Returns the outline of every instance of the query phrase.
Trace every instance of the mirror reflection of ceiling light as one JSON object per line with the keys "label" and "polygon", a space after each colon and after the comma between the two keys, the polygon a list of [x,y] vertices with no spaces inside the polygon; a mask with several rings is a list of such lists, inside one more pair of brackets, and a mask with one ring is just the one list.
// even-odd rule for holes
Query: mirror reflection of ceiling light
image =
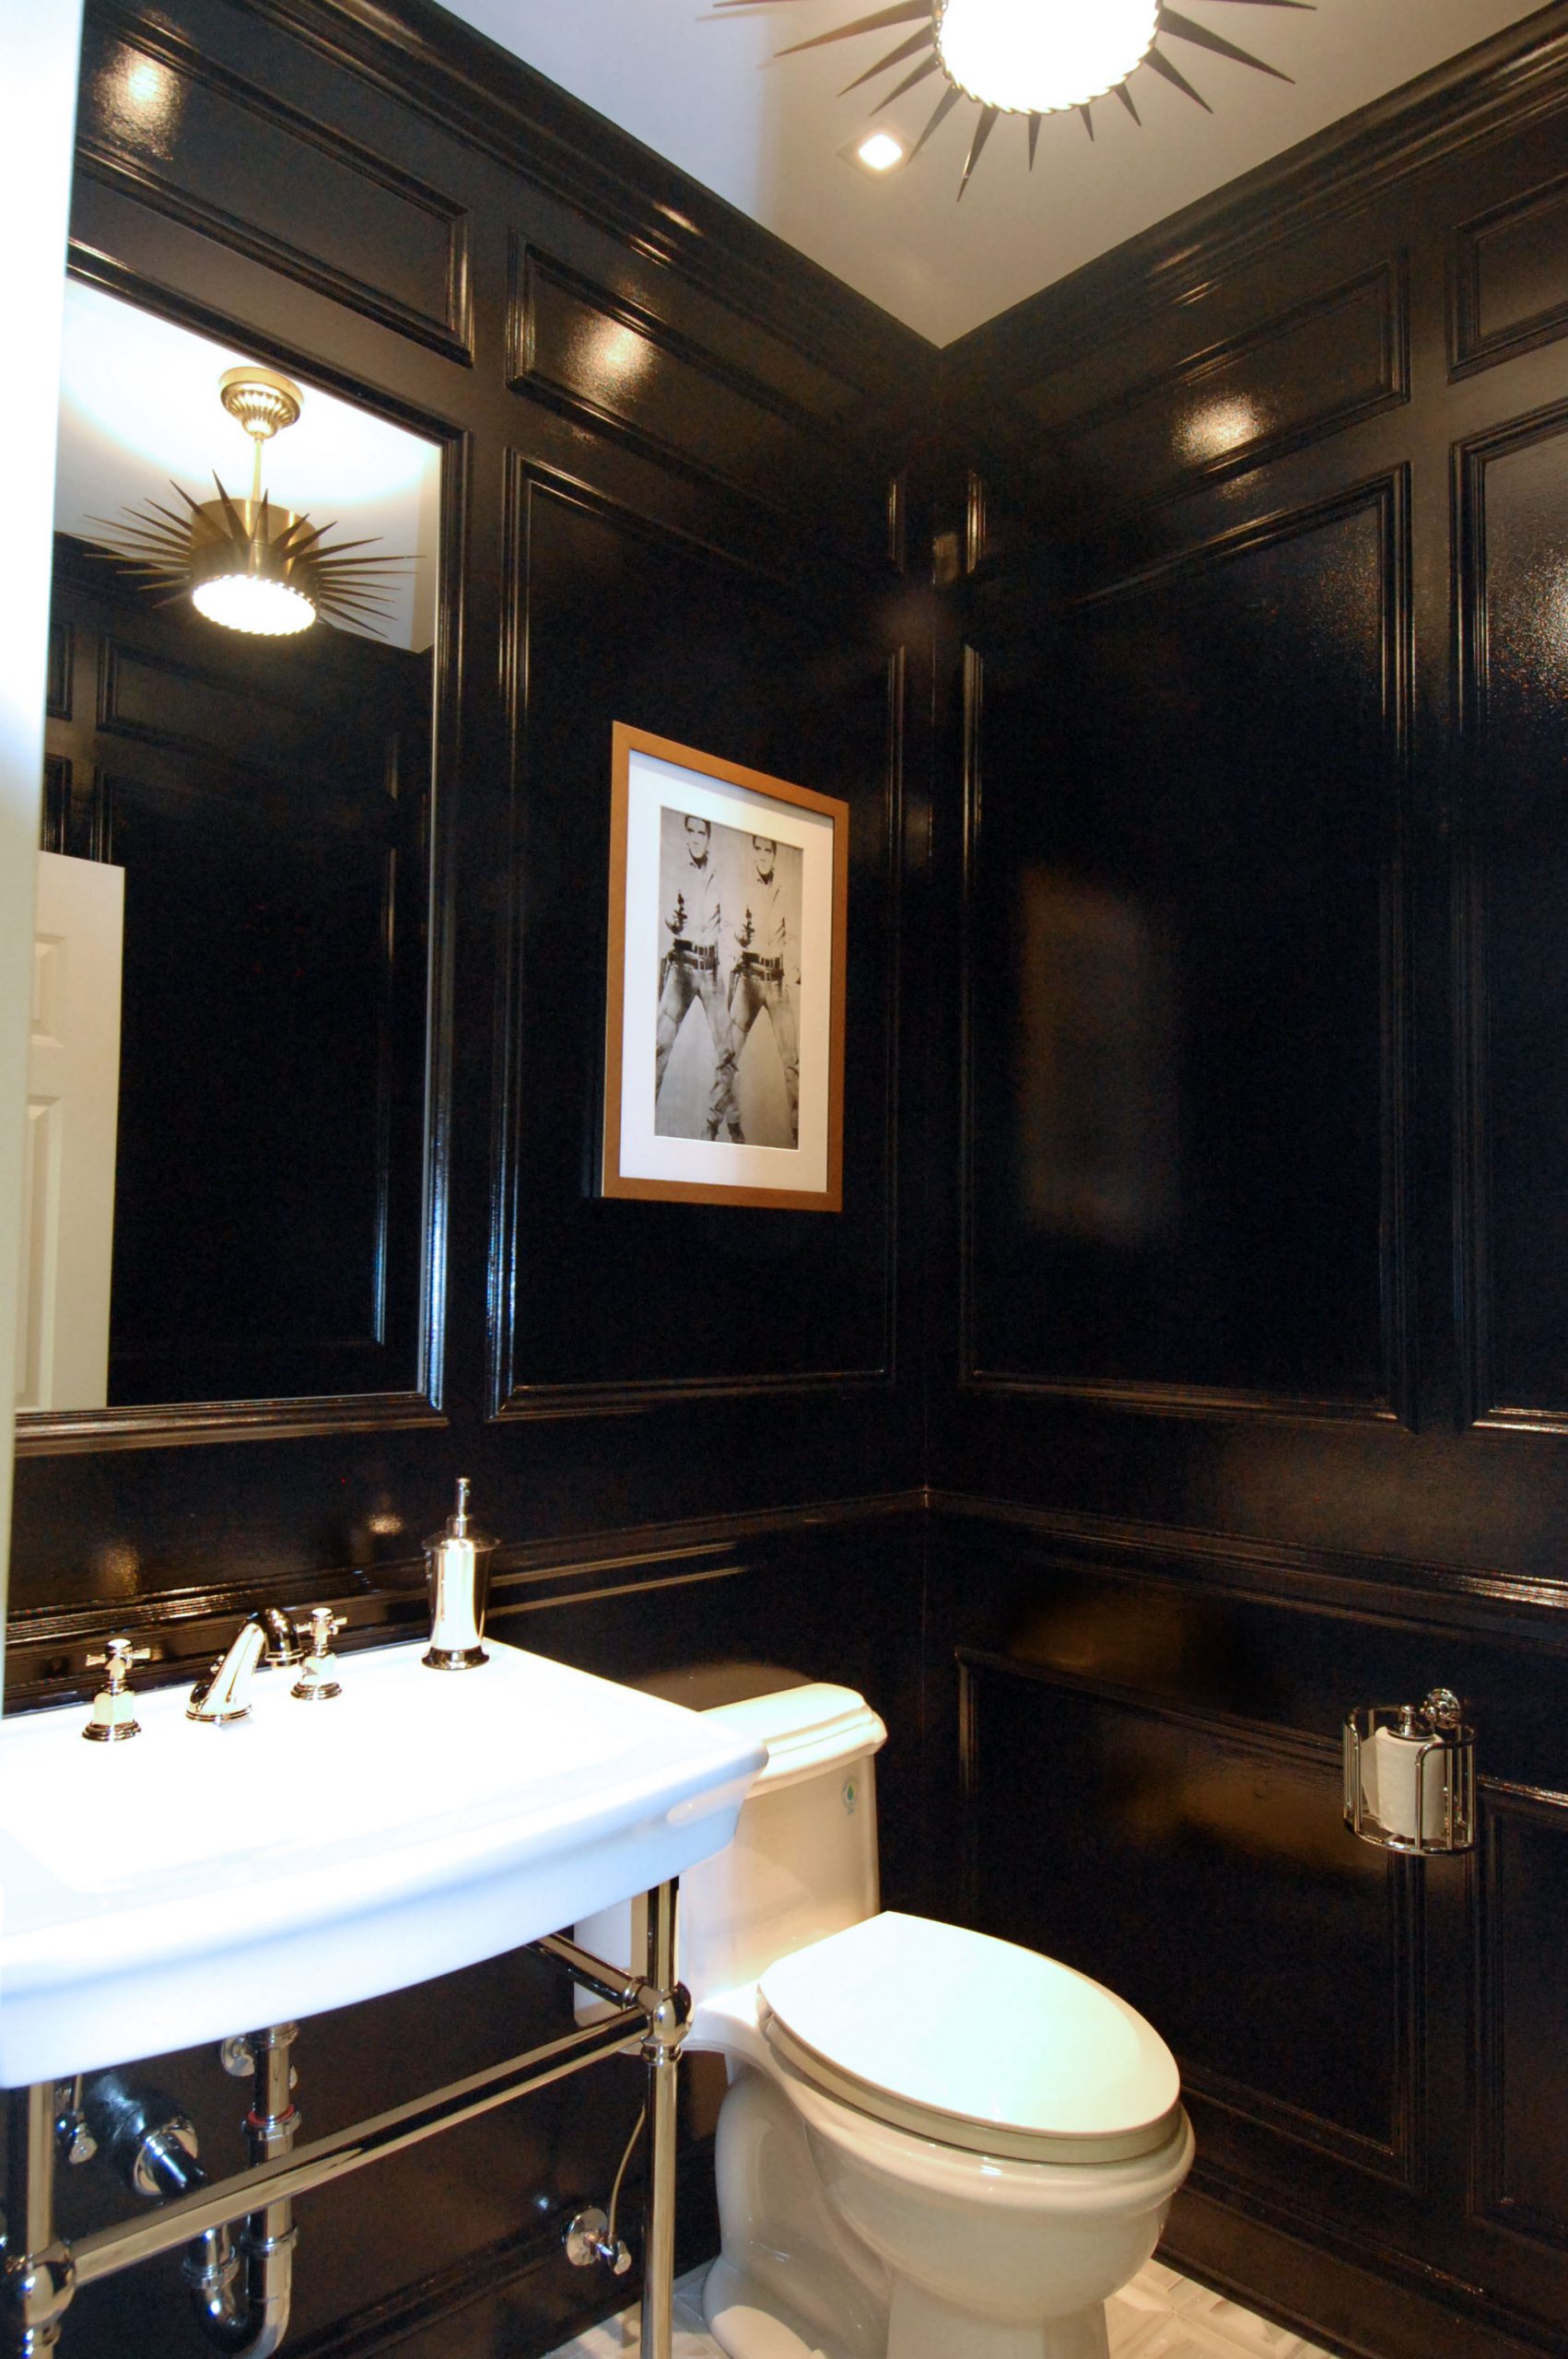
{"label": "mirror reflection of ceiling light", "polygon": [[273,504],[262,486],[262,444],[298,420],[303,396],[287,377],[249,363],[226,371],[218,382],[221,404],[252,438],[253,452],[251,497],[234,500],[215,473],[217,499],[198,502],[177,483],[171,487],[190,512],[184,516],[154,500],[147,511],[123,510],[129,524],[92,518],[116,537],[102,540],[102,552],[146,577],[146,587],[168,589],[168,604],[188,594],[201,615],[225,628],[263,637],[292,636],[310,628],[319,617],[349,622],[380,637],[375,618],[386,612],[389,581],[409,559],[349,554],[370,546],[368,541],[330,543],[307,516]]}
{"label": "mirror reflection of ceiling light", "polygon": [[[1094,138],[1093,104],[1113,94],[1136,124],[1142,123],[1128,79],[1143,66],[1211,113],[1211,105],[1160,45],[1162,40],[1176,41],[1287,83],[1292,78],[1206,25],[1160,0],[893,0],[893,4],[782,50],[781,57],[902,25],[916,27],[875,64],[854,77],[840,96],[903,65],[909,69],[875,102],[877,112],[933,75],[946,83],[936,107],[905,160],[911,161],[961,99],[977,104],[980,111],[958,190],[961,198],[996,122],[1003,112],[1024,115],[1028,123],[1028,163],[1034,164],[1041,121],[1046,114],[1076,110]],[[1316,0],[1227,0],[1225,5],[1311,10]],[[714,0],[714,13],[755,7],[756,0]]]}

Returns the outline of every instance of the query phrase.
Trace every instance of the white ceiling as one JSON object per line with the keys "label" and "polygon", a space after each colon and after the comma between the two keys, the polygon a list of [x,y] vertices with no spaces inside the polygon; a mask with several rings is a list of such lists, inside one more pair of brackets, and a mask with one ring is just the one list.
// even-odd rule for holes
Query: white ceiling
{"label": "white ceiling", "polygon": [[[956,106],[915,163],[875,182],[840,153],[869,123],[870,100],[899,79],[897,71],[842,98],[842,88],[911,30],[903,25],[774,63],[775,51],[870,13],[878,0],[757,0],[757,6],[716,16],[708,0],[446,0],[455,13],[934,342],[943,344],[1330,123],[1534,11],[1519,0],[1319,0],[1314,12],[1228,0],[1183,0],[1184,12],[1293,76],[1293,87],[1172,40],[1162,44],[1215,110],[1211,116],[1143,67],[1129,85],[1144,125],[1141,131],[1114,99],[1096,103],[1093,145],[1076,113],[1045,120],[1032,178],[1022,120],[999,123],[961,205],[954,201],[977,111]],[[882,117],[912,146],[942,86],[930,76]]]}
{"label": "white ceiling", "polygon": [[[55,528],[90,541],[98,536],[94,519],[123,522],[123,511],[158,501],[179,511],[170,481],[181,483],[195,499],[212,498],[215,471],[232,495],[250,489],[252,444],[218,402],[223,371],[242,362],[269,361],[266,352],[222,346],[73,278],[64,299]],[[333,541],[375,538],[386,553],[417,559],[386,587],[387,610],[375,634],[391,644],[423,651],[434,638],[440,453],[437,446],[317,388],[304,384],[298,421],[263,448],[263,480],[268,495],[322,525],[336,522]],[[331,627],[356,631],[359,627],[345,620]]]}

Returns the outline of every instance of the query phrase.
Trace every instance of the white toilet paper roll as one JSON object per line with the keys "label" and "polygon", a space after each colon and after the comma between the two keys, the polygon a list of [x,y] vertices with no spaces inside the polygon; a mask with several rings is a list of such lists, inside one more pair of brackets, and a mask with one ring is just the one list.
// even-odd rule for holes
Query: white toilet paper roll
{"label": "white toilet paper roll", "polygon": [[1405,1735],[1391,1728],[1380,1728],[1374,1738],[1370,1778],[1363,1777],[1363,1790],[1386,1833],[1409,1840],[1416,1839],[1419,1806],[1421,1810],[1421,1840],[1442,1841],[1446,1831],[1445,1763],[1435,1747],[1427,1755],[1418,1804],[1418,1770],[1426,1738]]}

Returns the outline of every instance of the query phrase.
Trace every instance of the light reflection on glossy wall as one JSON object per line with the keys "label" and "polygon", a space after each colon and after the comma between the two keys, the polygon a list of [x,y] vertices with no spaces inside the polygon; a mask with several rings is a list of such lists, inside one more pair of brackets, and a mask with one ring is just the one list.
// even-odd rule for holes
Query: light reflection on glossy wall
{"label": "light reflection on glossy wall", "polygon": [[1174,1046],[1181,1029],[1172,959],[1154,924],[1130,897],[1033,865],[1020,876],[1019,1171],[1024,1218],[1040,1229],[1114,1245],[1150,1240],[1177,1217],[1179,1117]]}

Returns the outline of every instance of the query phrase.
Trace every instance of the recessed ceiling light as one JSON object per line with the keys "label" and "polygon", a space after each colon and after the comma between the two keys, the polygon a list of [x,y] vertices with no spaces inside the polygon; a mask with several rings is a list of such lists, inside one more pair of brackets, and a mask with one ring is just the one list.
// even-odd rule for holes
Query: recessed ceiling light
{"label": "recessed ceiling light", "polygon": [[904,160],[906,151],[901,142],[890,133],[878,129],[858,142],[854,149],[855,159],[867,170],[877,175],[883,174]]}

